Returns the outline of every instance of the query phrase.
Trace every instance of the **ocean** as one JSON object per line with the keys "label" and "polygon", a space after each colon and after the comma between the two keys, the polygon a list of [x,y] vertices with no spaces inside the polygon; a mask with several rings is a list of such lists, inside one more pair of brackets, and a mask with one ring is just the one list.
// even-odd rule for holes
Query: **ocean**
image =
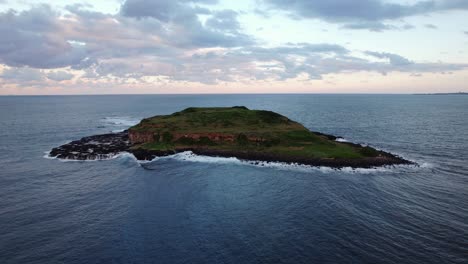
{"label": "ocean", "polygon": [[[468,97],[453,95],[279,95],[136,95],[0,97],[0,263],[336,263],[468,263]],[[206,157],[183,153],[141,164],[130,155],[124,153],[109,160],[95,161],[62,161],[45,157],[52,148],[85,136],[123,130],[139,122],[142,118],[175,112],[191,106],[241,106],[257,109],[273,110],[301,123],[311,130],[341,136],[349,141],[364,144],[391,152],[416,162],[420,166],[402,166],[371,169],[333,169],[272,163],[252,164],[232,158]]]}

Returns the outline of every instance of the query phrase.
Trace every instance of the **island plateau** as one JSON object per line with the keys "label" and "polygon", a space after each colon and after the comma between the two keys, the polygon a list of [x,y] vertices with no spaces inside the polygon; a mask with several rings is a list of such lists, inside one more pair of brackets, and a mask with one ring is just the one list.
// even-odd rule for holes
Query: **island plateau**
{"label": "island plateau", "polygon": [[50,156],[65,159],[85,160],[111,157],[122,152],[130,152],[139,160],[151,160],[159,156],[165,156],[187,151],[200,155],[226,157],[234,157],[244,160],[293,163],[316,166],[365,168],[388,165],[409,164],[413,163],[400,157],[371,147],[347,142],[337,142],[338,137],[311,131],[299,123],[275,112],[262,110],[251,110],[242,106],[233,107],[190,108],[168,115],[161,115],[143,119],[139,124],[120,133],[116,133],[86,137],[51,150]]}

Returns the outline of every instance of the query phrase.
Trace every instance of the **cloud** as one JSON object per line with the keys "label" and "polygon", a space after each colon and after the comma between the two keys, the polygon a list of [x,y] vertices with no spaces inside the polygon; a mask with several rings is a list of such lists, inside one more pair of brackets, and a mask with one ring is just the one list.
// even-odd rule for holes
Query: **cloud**
{"label": "cloud", "polygon": [[44,70],[27,67],[9,67],[4,69],[2,73],[0,73],[0,77],[4,82],[11,83],[34,85],[38,86],[43,85],[49,80],[60,82],[63,81],[70,80],[75,76],[67,71],[62,70],[58,71],[47,72]]}
{"label": "cloud", "polygon": [[[185,0],[157,1],[127,0],[118,14],[106,14],[87,10],[85,5],[66,6],[66,13],[60,13],[43,4],[22,12],[9,11],[0,13],[0,65],[7,65],[0,78],[21,85],[29,85],[33,82],[49,84],[55,82],[88,84],[103,83],[152,83],[156,82],[217,84],[225,82],[246,82],[254,80],[282,81],[301,77],[310,80],[321,79],[328,74],[363,72],[376,72],[384,74],[391,72],[421,73],[458,71],[468,67],[464,64],[418,63],[399,55],[382,51],[369,51],[349,50],[344,46],[332,43],[288,43],[277,46],[262,46],[251,36],[244,34],[238,17],[243,14],[232,10],[210,9],[216,1],[189,1]],[[374,25],[375,30],[394,27],[378,21],[364,21]],[[160,10],[154,9],[154,5],[160,5]]]}
{"label": "cloud", "polygon": [[175,22],[184,23],[187,21],[191,21],[194,19],[194,15],[199,14],[208,14],[210,13],[209,9],[203,8],[195,4],[216,4],[217,0],[160,0],[156,1],[148,0],[126,0],[121,7],[121,13],[126,16],[142,18],[147,17],[152,17],[164,22]]}
{"label": "cloud", "polygon": [[349,29],[365,29],[376,32],[381,32],[385,30],[389,30],[396,29],[396,27],[391,25],[385,24],[381,22],[371,21],[367,21],[365,22],[360,22],[349,24],[345,24],[342,28]]}
{"label": "cloud", "polygon": [[367,29],[375,31],[379,31],[387,29],[381,21],[388,20],[395,20],[417,15],[423,15],[438,12],[456,10],[468,10],[468,0],[454,0],[450,1],[438,0],[423,0],[410,4],[405,4],[393,3],[382,0],[357,0],[353,1],[343,0],[321,1],[297,0],[264,0],[270,8],[287,11],[292,15],[299,18],[312,18],[319,19],[334,23],[341,23],[346,24],[345,28],[354,29]]}
{"label": "cloud", "polygon": [[43,72],[41,70],[24,67],[20,68],[10,68],[4,69],[2,73],[1,72],[0,77],[4,80],[22,83],[27,82],[27,83],[32,82],[36,82],[43,81],[45,80]]}
{"label": "cloud", "polygon": [[376,58],[383,59],[388,59],[390,63],[391,64],[396,66],[409,65],[414,63],[408,59],[396,54],[389,53],[383,52],[379,52],[367,51],[363,53],[365,54]]}
{"label": "cloud", "polygon": [[70,65],[78,65],[86,59],[86,48],[70,44],[64,36],[60,34],[56,34],[59,29],[56,13],[47,5],[40,5],[29,10],[18,13],[11,10],[0,14],[0,53],[0,63],[12,66],[28,66],[38,68],[53,68],[62,67]]}
{"label": "cloud", "polygon": [[398,26],[384,23],[377,21],[365,21],[363,22],[355,22],[357,23],[344,24],[341,28],[347,29],[358,30],[368,30],[374,32],[381,32],[389,30],[407,30],[412,29],[415,27],[413,25],[409,24],[405,24],[401,26]]}
{"label": "cloud", "polygon": [[224,11],[215,12],[213,16],[206,21],[206,26],[215,30],[225,31],[233,33],[238,33],[241,28],[240,24],[237,18],[238,14],[238,13],[232,10],[222,10]]}
{"label": "cloud", "polygon": [[[25,11],[17,12],[12,10],[0,13],[0,64],[16,67],[28,66],[33,68],[50,69],[68,67],[75,69],[84,69],[103,60],[111,58],[141,55],[160,56],[169,59],[177,54],[193,48],[226,47],[236,47],[254,45],[255,39],[241,32],[236,12],[227,10],[212,12],[205,9],[186,5],[187,1],[157,1],[168,5],[166,17],[154,11],[137,15],[138,8],[133,8],[131,12],[123,13],[133,16],[111,15],[85,10],[86,5],[74,5],[66,7],[68,14],[64,15],[57,12],[47,5],[39,5]],[[155,1],[136,1],[128,0],[121,9],[129,8],[134,4],[151,3]],[[202,24],[197,15],[201,13],[210,14],[206,26]],[[213,0],[197,1],[206,4],[215,3]]]}
{"label": "cloud", "polygon": [[71,80],[74,76],[74,75],[68,72],[64,71],[53,71],[55,72],[51,72],[46,75],[48,79],[56,81],[62,81]]}
{"label": "cloud", "polygon": [[426,24],[424,26],[427,28],[432,29],[436,29],[439,28],[435,25],[431,24]]}
{"label": "cloud", "polygon": [[[218,11],[214,12],[207,8],[199,6],[198,4],[211,5],[218,3],[214,0],[161,0],[157,1],[141,0],[128,0],[121,6],[121,14],[126,17],[142,19],[154,19],[164,26],[165,34],[176,39],[175,44],[179,46],[206,47],[231,47],[251,45],[255,43],[254,37],[240,33],[240,25],[237,19],[237,12],[229,10]],[[210,16],[207,21],[205,26],[200,21],[198,15],[206,15]]]}
{"label": "cloud", "polygon": [[468,35],[468,31],[464,31],[464,34]]}

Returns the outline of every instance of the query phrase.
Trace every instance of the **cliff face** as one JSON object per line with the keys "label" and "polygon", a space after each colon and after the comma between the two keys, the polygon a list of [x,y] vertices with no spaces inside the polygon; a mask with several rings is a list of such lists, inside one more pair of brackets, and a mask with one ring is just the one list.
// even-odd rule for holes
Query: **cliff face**
{"label": "cliff face", "polygon": [[[171,141],[176,141],[183,138],[191,139],[196,141],[202,138],[207,138],[212,141],[217,142],[234,142],[237,136],[233,134],[217,133],[171,133],[172,137]],[[163,135],[154,134],[153,132],[148,132],[132,131],[132,129],[129,133],[129,137],[131,144],[138,144],[149,143],[157,141],[163,141]]]}
{"label": "cliff face", "polygon": [[[207,138],[211,141],[216,142],[235,142],[239,135],[230,133],[216,133],[172,133],[171,141],[173,142],[183,138],[191,139],[197,141],[203,138]],[[157,141],[163,141],[163,136],[161,135],[155,134],[151,132],[144,132],[129,130],[129,137],[131,144],[140,144],[149,143]],[[253,136],[247,136],[246,139],[251,142],[259,142],[264,141],[264,139]]]}
{"label": "cliff face", "polygon": [[178,140],[182,138],[189,138],[194,140],[198,140],[201,138],[207,138],[211,140],[211,141],[218,142],[222,141],[225,142],[234,142],[235,138],[235,134],[217,133],[185,133],[183,134],[177,133],[175,134],[174,135],[174,140]]}
{"label": "cliff face", "polygon": [[154,136],[152,132],[143,132],[130,130],[129,133],[129,137],[131,144],[136,144],[149,143],[154,141]]}

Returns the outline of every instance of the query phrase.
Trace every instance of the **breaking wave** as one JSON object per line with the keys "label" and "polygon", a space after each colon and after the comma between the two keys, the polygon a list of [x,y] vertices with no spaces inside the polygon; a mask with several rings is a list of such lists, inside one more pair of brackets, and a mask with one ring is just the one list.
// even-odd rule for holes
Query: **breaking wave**
{"label": "breaking wave", "polygon": [[334,141],[341,142],[349,142],[349,141],[343,138],[338,138]]}
{"label": "breaking wave", "polygon": [[105,123],[114,125],[125,126],[131,126],[135,125],[139,123],[139,119],[137,119],[129,117],[105,117],[103,120]]}
{"label": "breaking wave", "polygon": [[136,162],[136,158],[133,155],[133,154],[126,152],[117,153],[113,154],[98,154],[92,158],[83,160],[73,159],[67,159],[55,157],[50,155],[50,151],[46,151],[48,152],[44,152],[43,158],[48,159],[54,160],[58,160],[64,162],[90,162],[101,161],[117,159],[123,157],[130,157],[131,155]]}
{"label": "breaking wave", "polygon": [[270,168],[279,170],[308,172],[317,171],[324,173],[338,172],[367,174],[379,172],[393,172],[396,170],[400,170],[405,171],[417,169],[434,169],[434,164],[422,161],[423,162],[415,162],[421,165],[398,165],[369,168],[355,168],[349,167],[339,168],[335,168],[323,166],[313,166],[294,163],[276,162],[248,160],[242,160],[235,157],[217,157],[198,155],[190,151],[183,152],[168,156],[158,157],[148,161],[137,160],[133,154],[128,152],[124,152],[109,154],[102,154],[86,160],[63,159],[50,156],[50,151],[45,152],[43,157],[47,159],[53,159],[65,162],[90,162],[120,159],[129,159],[144,167],[157,161],[172,160],[187,162],[191,162],[215,164],[236,164],[238,165]]}
{"label": "breaking wave", "polygon": [[102,119],[102,123],[106,126],[103,127],[111,127],[113,128],[112,132],[115,133],[121,132],[130,127],[136,125],[140,122],[140,119],[130,117],[122,116],[116,116],[114,117],[106,117]]}
{"label": "breaking wave", "polygon": [[354,173],[367,174],[379,172],[393,172],[396,170],[413,170],[419,168],[430,168],[429,163],[422,163],[427,165],[423,167],[415,165],[403,165],[387,166],[371,168],[353,168],[349,167],[339,168],[335,168],[323,166],[313,166],[294,163],[277,162],[257,161],[240,160],[240,159],[233,157],[226,158],[224,157],[215,157],[199,155],[195,154],[191,151],[187,151],[164,157],[157,157],[150,161],[138,161],[139,163],[144,165],[159,161],[171,159],[180,161],[219,164],[230,164],[245,165],[249,166],[270,168],[291,171],[309,172],[318,171],[325,173],[337,172]]}

